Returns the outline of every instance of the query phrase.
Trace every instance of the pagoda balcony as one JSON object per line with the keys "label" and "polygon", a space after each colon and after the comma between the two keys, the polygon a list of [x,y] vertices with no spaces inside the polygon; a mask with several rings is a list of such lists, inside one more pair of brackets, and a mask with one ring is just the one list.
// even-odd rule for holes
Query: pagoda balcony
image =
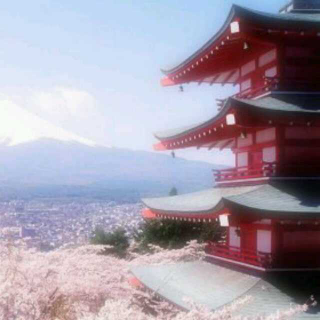
{"label": "pagoda balcony", "polygon": [[257,251],[242,249],[238,247],[229,246],[223,243],[219,243],[209,242],[207,245],[205,252],[210,257],[215,257],[219,258],[224,261],[237,262],[241,264],[250,265],[260,268],[266,269],[271,267],[273,256],[269,253],[265,253]]}
{"label": "pagoda balcony", "polygon": [[[237,93],[230,97],[235,97],[241,99],[251,99],[262,95],[270,91],[274,92],[278,91],[297,92],[320,92],[320,78],[313,79],[299,78],[277,77],[264,77],[264,84],[260,86],[256,87],[251,87],[247,89]],[[227,99],[223,99],[218,103],[222,104],[219,109],[223,109],[223,102],[227,101]]]}
{"label": "pagoda balcony", "polygon": [[275,91],[288,91],[295,92],[293,91],[300,92],[314,92],[312,91],[319,92],[320,90],[320,78],[310,78],[310,79],[303,77],[297,77],[293,78],[287,77],[264,77],[265,81],[265,88],[269,88],[266,90]]}
{"label": "pagoda balcony", "polygon": [[249,88],[233,95],[230,97],[235,97],[241,99],[251,99],[264,94],[269,91],[274,91],[274,90],[276,86],[275,84],[270,84],[266,82],[263,86],[256,87],[252,88]]}
{"label": "pagoda balcony", "polygon": [[264,180],[268,178],[276,177],[280,177],[284,178],[289,177],[320,177],[320,165],[310,164],[287,164],[269,163],[265,163],[260,166],[250,167],[246,166],[220,170],[213,169],[215,182],[219,183],[224,182],[230,182],[235,181],[240,182],[244,182],[245,180],[258,179]]}
{"label": "pagoda balcony", "polygon": [[266,164],[259,167],[240,167],[228,169],[218,170],[213,170],[215,182],[229,182],[237,180],[244,180],[262,178],[275,176],[277,171],[275,164]]}
{"label": "pagoda balcony", "polygon": [[222,261],[250,267],[264,271],[268,270],[272,271],[282,270],[299,269],[303,270],[308,269],[320,269],[320,250],[316,252],[282,252],[278,254],[268,253],[257,251],[244,249],[237,247],[229,246],[223,243],[208,242],[205,251],[207,256]]}

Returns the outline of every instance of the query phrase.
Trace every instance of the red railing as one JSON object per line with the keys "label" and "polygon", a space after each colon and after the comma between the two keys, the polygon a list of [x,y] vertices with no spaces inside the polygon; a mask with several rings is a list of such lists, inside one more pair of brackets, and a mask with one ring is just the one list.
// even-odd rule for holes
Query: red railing
{"label": "red railing", "polygon": [[[250,99],[261,95],[269,91],[281,91],[285,90],[292,91],[320,91],[320,78],[315,78],[310,80],[305,78],[298,78],[276,77],[268,77],[264,76],[264,85],[257,87],[251,87],[247,89],[230,96],[242,99]],[[225,105],[226,99],[217,99],[218,108],[219,112]]]}
{"label": "red railing", "polygon": [[249,99],[263,94],[273,89],[274,85],[272,84],[267,83],[264,85],[259,87],[253,88],[249,88],[234,95],[236,98],[245,99]]}
{"label": "red railing", "polygon": [[275,254],[243,249],[231,246],[221,243],[207,242],[206,255],[221,258],[266,269],[307,269],[320,268],[320,252],[314,249],[306,250],[295,252],[283,252]]}
{"label": "red railing", "polygon": [[[249,99],[263,94],[270,90],[273,90],[274,86],[269,84],[270,83],[266,83],[265,85],[255,88],[249,88],[233,95],[230,97],[234,97],[242,99]],[[221,111],[224,107],[227,104],[225,103],[229,100],[226,98],[224,99],[216,99],[218,108],[218,111]]]}
{"label": "red railing", "polygon": [[279,176],[280,177],[320,177],[320,165],[314,164],[290,164],[268,163],[264,163],[259,167],[242,167],[220,170],[213,170],[214,176],[216,182],[221,182],[225,181],[228,182],[236,180],[254,179],[258,178]]}
{"label": "red railing", "polygon": [[224,244],[209,242],[206,248],[206,253],[209,255],[215,256],[243,263],[265,268],[270,268],[272,265],[272,255],[268,253],[258,252],[260,251],[254,251],[243,249],[236,247],[228,246]]}
{"label": "red railing", "polygon": [[218,170],[213,170],[214,172],[215,181],[219,182],[222,181],[228,181],[246,179],[265,177],[270,177],[275,175],[276,173],[276,165],[271,163],[267,163],[269,164],[264,164],[260,167],[241,167],[228,169]]}
{"label": "red railing", "polygon": [[273,90],[288,90],[292,91],[295,90],[312,91],[316,90],[318,91],[320,87],[320,78],[309,78],[297,77],[293,78],[285,77],[264,77],[267,86],[269,86],[273,88]]}

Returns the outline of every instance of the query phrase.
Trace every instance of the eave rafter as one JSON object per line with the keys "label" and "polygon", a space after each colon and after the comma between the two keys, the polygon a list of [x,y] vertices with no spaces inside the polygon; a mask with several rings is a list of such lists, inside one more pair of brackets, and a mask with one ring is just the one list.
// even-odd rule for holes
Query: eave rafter
{"label": "eave rafter", "polygon": [[240,50],[243,46],[244,40],[238,34],[237,38],[233,38],[231,42],[230,38],[226,40],[221,42],[219,46],[215,46],[207,53],[203,55],[203,57],[197,59],[189,64],[182,70],[171,75],[171,74],[161,80],[162,86],[170,86],[182,84],[192,82],[203,82],[203,79],[214,76],[219,77],[223,73],[229,70],[233,70],[237,68],[237,63],[231,58],[235,50]]}
{"label": "eave rafter", "polygon": [[229,212],[228,208],[223,207],[217,210],[213,209],[211,212],[205,212],[201,213],[197,212],[192,213],[192,212],[185,213],[185,214],[181,212],[163,212],[156,210],[151,209],[147,209],[150,217],[144,217],[147,219],[159,219],[168,220],[183,221],[195,223],[204,223],[202,222],[210,223],[218,220],[219,216],[224,215],[230,215],[230,210]]}
{"label": "eave rafter", "polygon": [[234,141],[233,137],[240,134],[240,129],[236,125],[236,118],[234,112],[231,110],[225,113],[226,114],[216,121],[209,123],[205,126],[183,133],[177,137],[165,139],[157,138],[161,140],[158,144],[154,145],[154,149],[159,151],[181,149],[190,147],[205,148],[211,148],[217,144],[219,148],[232,148],[234,145]]}
{"label": "eave rafter", "polygon": [[221,151],[226,148],[229,148],[235,145],[234,144],[235,139],[230,139],[226,141],[219,147],[220,152]]}

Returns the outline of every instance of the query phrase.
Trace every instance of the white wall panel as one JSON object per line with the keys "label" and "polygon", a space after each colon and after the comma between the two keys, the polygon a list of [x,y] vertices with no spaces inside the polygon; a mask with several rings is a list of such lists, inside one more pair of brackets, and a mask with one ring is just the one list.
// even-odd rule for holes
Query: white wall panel
{"label": "white wall panel", "polygon": [[235,247],[240,248],[240,237],[237,235],[236,231],[236,227],[229,227],[229,245]]}
{"label": "white wall panel", "polygon": [[270,230],[258,230],[257,233],[257,251],[258,251],[266,253],[271,253],[272,245],[271,247],[272,241],[271,243],[272,235]]}
{"label": "white wall panel", "polygon": [[276,147],[268,147],[263,149],[263,161],[271,163],[276,161]]}

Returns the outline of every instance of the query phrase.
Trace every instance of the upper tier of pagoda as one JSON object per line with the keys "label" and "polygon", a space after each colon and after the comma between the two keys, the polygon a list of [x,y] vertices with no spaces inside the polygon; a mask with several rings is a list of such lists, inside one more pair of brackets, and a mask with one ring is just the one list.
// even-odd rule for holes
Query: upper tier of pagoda
{"label": "upper tier of pagoda", "polygon": [[[292,90],[304,88],[315,90],[319,90],[319,76],[314,70],[315,65],[320,66],[320,61],[318,53],[320,49],[319,39],[320,33],[320,15],[319,10],[293,10],[289,12],[274,14],[260,12],[234,5],[221,29],[203,46],[191,56],[173,68],[163,71],[166,76],[162,81],[162,86],[169,86],[193,82],[204,83],[240,84],[240,90],[244,91],[251,87],[265,86],[267,78],[277,78],[278,89]],[[253,72],[254,76],[249,80],[248,74]],[[253,57],[258,57],[257,61],[253,61]],[[316,84],[310,86],[315,80]],[[308,58],[309,64],[305,63]]]}
{"label": "upper tier of pagoda", "polygon": [[204,122],[177,129],[155,133],[155,137],[161,141],[153,147],[157,150],[171,150],[197,146],[210,149],[215,148],[234,148],[237,146],[236,141],[238,137],[244,138],[250,133],[269,128],[280,127],[303,127],[315,130],[320,127],[320,93],[298,93],[282,94],[278,92],[270,92],[257,99],[242,99],[234,97],[229,98],[225,103],[221,111],[215,116]]}

